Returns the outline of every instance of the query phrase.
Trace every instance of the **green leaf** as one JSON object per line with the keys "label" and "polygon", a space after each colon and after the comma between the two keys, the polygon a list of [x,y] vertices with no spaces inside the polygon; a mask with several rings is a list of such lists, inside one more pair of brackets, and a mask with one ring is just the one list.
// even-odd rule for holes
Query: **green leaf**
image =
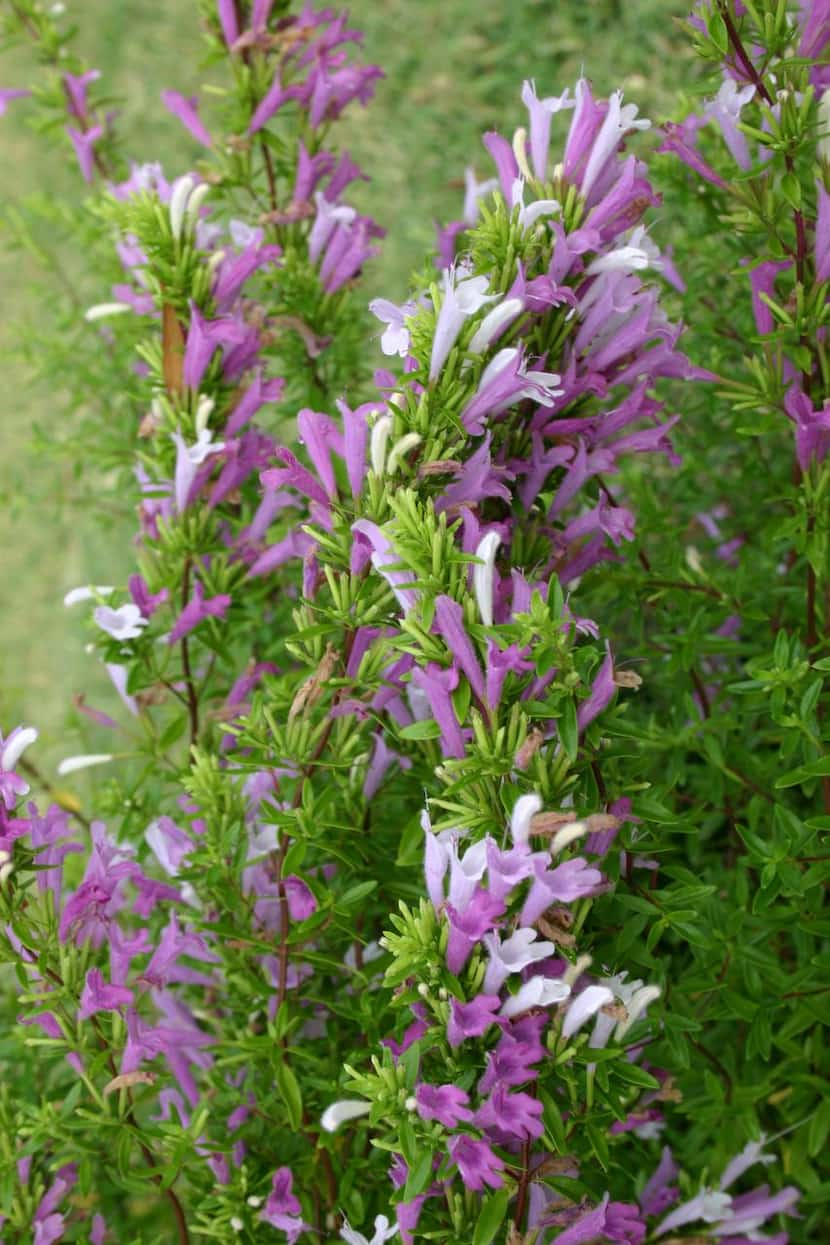
{"label": "green leaf", "polygon": [[830,1127],[830,1099],[825,1098],[815,1112],[810,1121],[807,1138],[807,1146],[810,1157],[816,1157],[824,1148]]}
{"label": "green leaf", "polygon": [[578,752],[578,744],[579,744],[576,707],[573,699],[569,698],[564,701],[562,714],[557,723],[560,738],[563,747],[569,759],[575,762]]}
{"label": "green leaf", "polygon": [[487,1198],[483,1204],[475,1229],[473,1237],[473,1245],[490,1245],[504,1221],[511,1195],[510,1190],[502,1189],[497,1191]]}
{"label": "green leaf", "polygon": [[299,1130],[302,1122],[302,1095],[298,1081],[293,1071],[287,1062],[283,1060],[276,1066],[275,1073],[276,1083],[285,1104],[291,1126],[295,1130]]}
{"label": "green leaf", "polygon": [[427,1150],[421,1153],[416,1163],[410,1167],[409,1173],[404,1192],[404,1200],[408,1201],[414,1198],[424,1191],[432,1179],[433,1165],[433,1154],[431,1150]]}
{"label": "green leaf", "polygon": [[400,738],[413,741],[429,740],[440,736],[440,728],[437,722],[431,719],[427,720],[414,722],[398,731]]}

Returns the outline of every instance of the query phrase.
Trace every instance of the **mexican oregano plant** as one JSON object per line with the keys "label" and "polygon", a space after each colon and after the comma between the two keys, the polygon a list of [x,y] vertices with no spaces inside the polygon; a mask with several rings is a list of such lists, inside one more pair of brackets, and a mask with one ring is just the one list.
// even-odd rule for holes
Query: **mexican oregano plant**
{"label": "mexican oregano plant", "polygon": [[[634,847],[648,801],[632,804],[622,758],[606,764],[606,735],[625,719],[640,677],[619,666],[616,620],[581,617],[577,597],[635,535],[635,512],[611,477],[645,454],[670,474],[678,465],[656,383],[712,384],[717,375],[687,362],[651,272],[680,279],[646,233],[642,213],[657,199],[631,141],[648,125],[619,94],[598,101],[586,81],[550,100],[525,83],[528,122],[512,139],[487,135],[497,184],[471,182],[464,222],[443,237],[440,273],[426,272],[404,305],[375,301],[384,351],[402,362],[359,391],[362,326],[347,310],[378,229],[339,200],[356,168],[324,150],[325,127],[351,99],[365,100],[378,73],[349,60],[356,35],[335,12],[224,2],[203,8],[211,54],[231,66],[227,111],[214,120],[175,90],[164,99],[208,154],[195,170],[168,181],[159,166],[135,165],[126,179],[95,165],[101,125],[83,102],[79,156],[83,175],[100,180],[95,213],[125,269],[113,302],[94,305],[86,317],[136,348],[138,568],[116,585],[74,589],[122,702],[120,723],[86,706],[122,745],[63,761],[61,774],[100,765],[116,776],[96,808],[111,824],[28,803],[22,769],[37,732],[18,728],[1,745],[4,952],[22,987],[12,1042],[26,1075],[20,1092],[3,1098],[6,1238],[15,1240],[300,1239],[554,1242],[765,1239],[757,1230],[798,1201],[795,1187],[733,1189],[751,1167],[773,1159],[754,1138],[730,1161],[681,1179],[670,1151],[653,1144],[678,1093],[671,1063],[654,1059],[673,969],[668,956],[635,980],[622,931],[606,920],[617,879],[624,906],[655,877],[657,862]],[[301,388],[328,411],[299,408],[294,437],[263,414],[270,402],[296,403]],[[10,25],[44,42],[40,11],[18,4]],[[560,149],[550,143],[554,115],[567,124]],[[701,889],[676,870],[674,895]]]}

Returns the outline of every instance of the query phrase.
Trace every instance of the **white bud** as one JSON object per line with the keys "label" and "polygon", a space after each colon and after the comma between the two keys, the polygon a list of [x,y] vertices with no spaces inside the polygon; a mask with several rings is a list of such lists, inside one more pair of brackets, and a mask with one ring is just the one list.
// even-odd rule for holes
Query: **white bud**
{"label": "white bud", "polygon": [[371,1104],[361,1100],[340,1100],[330,1105],[324,1112],[320,1121],[322,1129],[327,1132],[333,1133],[337,1131],[342,1124],[366,1115],[371,1111]]}
{"label": "white bud", "polygon": [[417,1102],[415,1096],[410,1096],[406,1098],[404,1105],[406,1110],[410,1112],[414,1112],[417,1107]]}
{"label": "white bud", "polygon": [[0,887],[4,886],[6,882],[13,872],[13,864],[9,862],[4,864],[0,868]]}
{"label": "white bud", "polygon": [[493,625],[493,591],[496,554],[502,540],[496,531],[490,531],[482,538],[476,550],[476,555],[481,561],[473,566],[473,587],[482,623],[488,627]]}
{"label": "white bud", "polygon": [[521,176],[525,181],[529,181],[533,180],[533,175],[528,164],[526,152],[527,132],[524,127],[519,127],[514,134],[512,144],[513,153],[517,162]]}
{"label": "white bud", "polygon": [[588,829],[587,824],[581,821],[575,821],[567,824],[560,829],[554,836],[551,843],[551,856],[555,856],[571,843],[586,834]]}
{"label": "white bud", "polygon": [[417,990],[418,994],[423,998],[427,998],[430,992],[428,987],[426,983],[422,982],[418,984]]}
{"label": "white bud", "polygon": [[177,241],[181,238],[182,228],[189,198],[194,188],[193,179],[188,175],[175,180],[169,204],[169,215],[172,237]]}
{"label": "white bud", "polygon": [[97,304],[89,307],[84,314],[84,319],[88,322],[92,322],[109,317],[120,315],[132,311],[131,307],[128,303],[115,301],[106,303]]}
{"label": "white bud", "polygon": [[830,87],[823,92],[818,109],[818,129],[819,137],[817,145],[817,155],[819,160],[830,165]]}
{"label": "white bud", "polygon": [[112,754],[83,754],[66,758],[58,764],[57,772],[61,777],[76,771],[86,768],[111,762],[114,758]]}
{"label": "white bud", "polygon": [[387,459],[386,468],[389,475],[393,474],[400,460],[412,449],[421,443],[422,438],[415,432],[407,433],[397,441],[390,452]]}
{"label": "white bud", "polygon": [[111,594],[114,590],[114,586],[102,585],[86,586],[75,588],[67,592],[63,599],[63,604],[68,607],[72,606],[83,601],[93,599],[98,596],[103,596]]}
{"label": "white bud", "polygon": [[504,300],[485,315],[469,344],[467,349],[470,353],[479,354],[488,347],[501,330],[512,322],[524,310],[524,302],[518,298],[510,298]]}
{"label": "white bud", "polygon": [[37,729],[31,727],[27,727],[14,732],[7,741],[0,755],[0,771],[11,772],[15,767],[25,749],[34,743],[38,737]]}
{"label": "white bud", "polygon": [[207,269],[210,275],[213,275],[224,259],[226,254],[224,250],[219,250],[211,255],[207,263]]}
{"label": "white bud", "polygon": [[621,1041],[630,1029],[639,1018],[651,1002],[660,997],[661,991],[657,985],[647,985],[637,990],[626,1005],[627,1018],[618,1022],[615,1032],[616,1040]]}
{"label": "white bud", "polygon": [[209,418],[214,408],[215,404],[214,400],[206,395],[202,395],[198,403],[195,418],[195,428],[198,437],[206,430]]}
{"label": "white bud", "polygon": [[[592,957],[587,954],[582,954],[574,963],[569,964],[561,980],[571,985],[589,968],[592,962]],[[608,996],[607,1001],[612,1001],[613,997],[612,993],[606,989]]]}
{"label": "white bud", "polygon": [[704,574],[704,571],[700,555],[696,547],[690,545],[685,548],[685,559],[687,564],[694,573],[700,575]]}
{"label": "white bud", "polygon": [[370,459],[373,471],[379,476],[383,474],[386,462],[386,449],[393,422],[392,415],[384,414],[377,419],[372,428],[370,436]]}
{"label": "white bud", "polygon": [[261,1196],[250,1195],[247,1199],[247,1203],[250,1207],[254,1208],[258,1208],[262,1205],[263,1199]]}
{"label": "white bud", "polygon": [[200,183],[193,191],[190,195],[187,203],[186,216],[187,226],[192,229],[198,223],[200,209],[206,198],[210,190],[210,186],[206,183]]}

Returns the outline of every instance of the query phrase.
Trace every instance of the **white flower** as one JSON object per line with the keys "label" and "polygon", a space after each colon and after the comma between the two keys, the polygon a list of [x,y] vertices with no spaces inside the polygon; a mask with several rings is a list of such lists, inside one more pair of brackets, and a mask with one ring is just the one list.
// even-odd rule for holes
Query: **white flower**
{"label": "white flower", "polygon": [[629,272],[648,268],[650,264],[650,257],[647,251],[641,247],[630,245],[624,245],[596,258],[590,263],[586,271],[586,275],[592,276],[607,272],[618,271]]}
{"label": "white flower", "polygon": [[520,797],[515,803],[511,817],[511,834],[514,844],[518,845],[529,841],[532,819],[542,808],[542,799],[538,794],[532,793]]}
{"label": "white flower", "polygon": [[386,467],[387,474],[392,475],[395,471],[400,460],[413,449],[420,444],[422,439],[420,435],[414,432],[411,432],[401,437],[395,444],[387,456]]}
{"label": "white flower", "polygon": [[450,840],[449,854],[450,872],[449,903],[459,911],[464,911],[469,903],[478,883],[485,873],[487,866],[487,840],[483,839],[472,845],[465,851],[463,858],[459,856],[457,839]]}
{"label": "white flower", "polygon": [[341,1239],[352,1245],[382,1245],[398,1233],[398,1225],[390,1225],[389,1218],[383,1215],[378,1215],[375,1220],[373,1237],[369,1241],[362,1233],[355,1231],[346,1220],[340,1232]]}
{"label": "white flower", "polygon": [[537,942],[537,931],[533,928],[519,928],[508,938],[501,942],[497,934],[491,933],[485,935],[483,941],[489,953],[490,959],[484,980],[483,989],[487,994],[494,994],[498,992],[508,976],[521,971],[529,965],[545,959],[554,954],[556,949],[553,943],[547,941]]}
{"label": "white flower", "polygon": [[68,591],[63,598],[63,604],[68,607],[72,606],[83,601],[93,599],[98,596],[110,595],[114,590],[114,586],[102,585],[84,586],[75,588]]}
{"label": "white flower", "polygon": [[324,1131],[333,1133],[344,1123],[368,1114],[371,1108],[371,1104],[361,1100],[339,1100],[327,1107],[321,1118],[321,1126]]}
{"label": "white flower", "polygon": [[600,130],[595,139],[581,182],[581,194],[587,198],[593,186],[624,135],[630,130],[643,130],[649,128],[651,123],[646,119],[636,120],[638,110],[636,105],[622,105],[622,91],[615,91],[609,98],[607,111]]}
{"label": "white flower", "polygon": [[177,510],[181,512],[186,508],[188,496],[198,469],[210,455],[220,452],[224,449],[224,442],[213,442],[211,429],[202,428],[198,433],[196,442],[188,446],[178,432],[171,435],[177,449],[174,486]]}
{"label": "white flower", "polygon": [[110,754],[83,754],[69,757],[60,762],[56,772],[61,776],[89,767],[111,762],[115,758]]}
{"label": "white flower", "polygon": [[538,976],[534,976],[521,987],[518,992],[507,1000],[499,1013],[506,1018],[513,1018],[533,1008],[542,1008],[563,1002],[570,994],[570,986],[561,980]]}
{"label": "white flower", "polygon": [[598,1012],[600,1008],[612,1002],[614,997],[612,993],[607,987],[592,985],[583,990],[572,1002],[565,1016],[562,1027],[562,1035],[567,1038],[579,1030],[584,1023]]}
{"label": "white flower", "polygon": [[93,618],[97,625],[115,639],[126,640],[137,638],[148,622],[142,615],[138,606],[133,603],[127,603],[116,609],[106,606],[98,606],[93,613]]}
{"label": "white flower", "polygon": [[817,145],[817,155],[819,160],[826,163],[830,163],[830,88],[826,88],[823,93],[819,102],[818,111],[818,125],[819,139]]}
{"label": "white flower", "polygon": [[38,739],[38,731],[32,727],[25,727],[14,730],[6,741],[0,756],[0,771],[8,773],[13,771],[23,752]]}

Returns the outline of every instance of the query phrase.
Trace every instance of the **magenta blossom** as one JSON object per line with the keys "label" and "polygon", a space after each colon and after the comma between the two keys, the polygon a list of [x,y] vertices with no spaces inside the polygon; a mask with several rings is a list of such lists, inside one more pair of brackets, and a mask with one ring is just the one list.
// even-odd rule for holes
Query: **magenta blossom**
{"label": "magenta blossom", "polygon": [[468,1106],[469,1099],[467,1093],[453,1085],[436,1086],[421,1082],[417,1087],[415,1095],[417,1114],[425,1121],[436,1120],[446,1128],[455,1128],[459,1122],[469,1122],[474,1117]]}
{"label": "magenta blossom", "polygon": [[457,1167],[465,1188],[474,1192],[480,1192],[488,1185],[493,1188],[500,1188],[503,1183],[501,1174],[503,1166],[486,1141],[461,1134],[450,1138],[447,1146],[450,1156]]}

